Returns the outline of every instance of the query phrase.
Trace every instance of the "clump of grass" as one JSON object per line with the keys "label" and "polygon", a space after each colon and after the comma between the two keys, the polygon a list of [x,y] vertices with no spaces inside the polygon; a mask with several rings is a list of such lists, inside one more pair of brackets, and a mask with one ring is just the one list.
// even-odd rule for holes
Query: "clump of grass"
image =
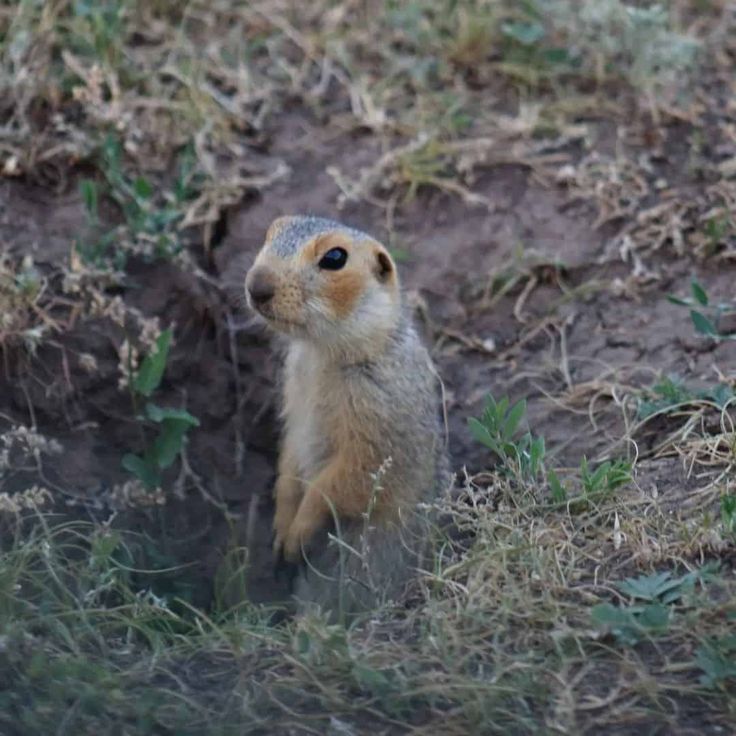
{"label": "clump of grass", "polygon": [[[101,147],[101,160],[100,167],[105,179],[103,186],[93,180],[85,179],[80,182],[80,189],[87,213],[90,236],[77,242],[75,248],[87,264],[96,267],[108,266],[118,271],[124,271],[128,257],[135,255],[150,260],[154,258],[170,259],[182,254],[185,242],[179,228],[198,190],[198,178],[191,149],[182,154],[175,180],[170,191],[162,197],[156,194],[154,183],[144,175],[131,179],[123,170],[122,150],[119,141],[109,135]],[[116,204],[123,218],[123,225],[105,230],[100,215],[100,201],[105,196]]]}
{"label": "clump of grass", "polygon": [[567,0],[556,0],[546,9],[551,23],[557,32],[564,35],[571,60],[583,68],[593,69],[601,81],[611,75],[621,75],[634,87],[644,93],[654,105],[659,97],[684,88],[683,80],[694,65],[699,44],[694,38],[677,30],[674,24],[672,10],[664,4],[654,3],[643,6],[616,0],[595,0],[581,4]]}
{"label": "clump of grass", "polygon": [[[196,729],[223,722],[210,698],[217,695],[213,689],[198,702],[189,696],[181,678],[190,676],[181,668],[169,670],[179,655],[186,657],[188,635],[198,639],[196,617],[186,618],[170,609],[170,601],[156,596],[147,586],[131,587],[133,558],[121,535],[111,530],[78,523],[51,527],[38,517],[30,529],[12,539],[12,527],[4,527],[4,551],[0,559],[0,618],[3,634],[0,649],[0,723],[4,733],[40,733],[55,730],[67,733],[107,732],[121,723],[138,733],[150,733],[162,729]],[[212,657],[217,658],[213,639]]]}

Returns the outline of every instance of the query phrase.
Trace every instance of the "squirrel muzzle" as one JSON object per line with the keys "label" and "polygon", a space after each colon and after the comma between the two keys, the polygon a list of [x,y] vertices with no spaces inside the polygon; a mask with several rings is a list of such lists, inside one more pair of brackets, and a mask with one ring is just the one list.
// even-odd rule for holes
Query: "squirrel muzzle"
{"label": "squirrel muzzle", "polygon": [[268,269],[262,266],[251,269],[247,276],[245,285],[248,298],[252,306],[258,310],[272,300],[276,291],[276,284],[275,275]]}

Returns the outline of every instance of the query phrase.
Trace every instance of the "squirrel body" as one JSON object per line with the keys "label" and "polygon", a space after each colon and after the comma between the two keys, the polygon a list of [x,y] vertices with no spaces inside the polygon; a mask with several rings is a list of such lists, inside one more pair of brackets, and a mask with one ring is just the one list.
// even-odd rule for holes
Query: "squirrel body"
{"label": "squirrel body", "polygon": [[[359,231],[319,217],[286,217],[277,219],[268,230],[264,244],[245,280],[248,303],[287,339],[282,395],[283,436],[275,487],[274,550],[291,563],[306,559],[306,571],[297,584],[297,598],[334,609],[338,604],[366,607],[376,600],[376,594],[394,596],[416,566],[427,535],[426,523],[416,521],[420,503],[432,500],[448,483],[447,461],[439,408],[438,380],[429,355],[422,344],[401,297],[396,267],[387,250],[376,240]],[[331,529],[339,541],[329,540],[326,531]]]}

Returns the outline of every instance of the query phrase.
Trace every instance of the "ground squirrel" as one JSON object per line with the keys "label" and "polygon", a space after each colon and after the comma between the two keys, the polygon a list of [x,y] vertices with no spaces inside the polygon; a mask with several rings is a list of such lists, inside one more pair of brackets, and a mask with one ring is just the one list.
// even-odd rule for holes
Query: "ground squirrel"
{"label": "ground squirrel", "polygon": [[[275,489],[274,551],[289,561],[307,560],[296,588],[296,598],[334,608],[338,601],[350,608],[372,604],[377,591],[392,597],[406,580],[428,529],[408,522],[421,502],[433,498],[449,481],[437,375],[404,305],[395,264],[385,247],[365,233],[318,217],[282,217],[273,222],[245,282],[247,301],[273,328],[286,337],[282,411],[284,428]],[[334,530],[331,543],[326,532]]]}

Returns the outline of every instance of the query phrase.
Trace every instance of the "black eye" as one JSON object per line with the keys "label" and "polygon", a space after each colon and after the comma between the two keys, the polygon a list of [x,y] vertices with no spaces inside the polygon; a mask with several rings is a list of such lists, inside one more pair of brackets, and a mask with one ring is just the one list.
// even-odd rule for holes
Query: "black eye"
{"label": "black eye", "polygon": [[343,268],[348,258],[348,254],[345,249],[337,247],[329,250],[324,254],[318,264],[319,267],[326,270],[339,270]]}

